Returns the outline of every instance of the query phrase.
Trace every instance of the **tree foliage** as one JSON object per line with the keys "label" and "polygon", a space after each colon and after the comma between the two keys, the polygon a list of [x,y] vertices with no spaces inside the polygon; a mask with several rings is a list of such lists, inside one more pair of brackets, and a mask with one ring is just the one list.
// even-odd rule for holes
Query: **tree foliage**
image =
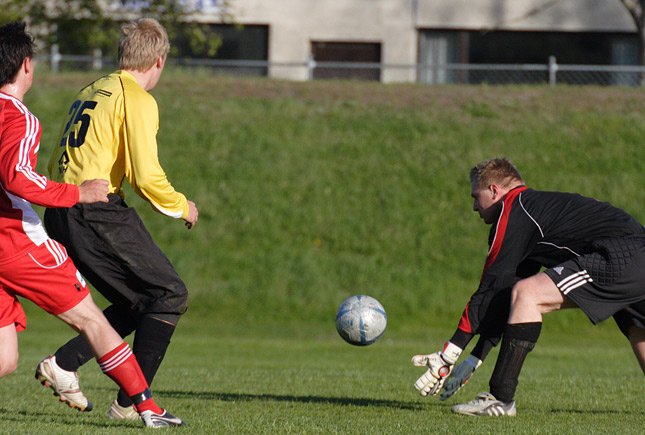
{"label": "tree foliage", "polygon": [[620,0],[627,9],[634,21],[639,35],[640,51],[640,64],[645,66],[645,0]]}
{"label": "tree foliage", "polygon": [[[121,26],[124,22],[139,17],[155,17],[166,29],[172,42],[171,56],[188,57],[213,57],[222,43],[222,37],[208,24],[191,19],[196,16],[198,1],[187,0],[0,0],[0,22],[4,23],[17,20],[27,22],[30,30],[36,38],[40,48],[48,51],[53,44],[58,44],[61,52],[68,54],[89,54],[95,49],[101,49],[105,55],[115,55]],[[227,23],[233,20],[229,12],[232,0],[221,0],[217,2],[219,9],[219,21]]]}

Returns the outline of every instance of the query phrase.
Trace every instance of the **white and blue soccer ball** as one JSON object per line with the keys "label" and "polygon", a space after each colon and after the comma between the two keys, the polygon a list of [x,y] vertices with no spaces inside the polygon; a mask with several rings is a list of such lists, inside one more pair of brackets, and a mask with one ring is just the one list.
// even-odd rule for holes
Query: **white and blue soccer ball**
{"label": "white and blue soccer ball", "polygon": [[340,306],[336,315],[336,327],[339,334],[345,341],[353,345],[360,346],[364,346],[372,344],[382,336],[385,331],[387,324],[387,315],[382,305],[375,298],[365,295],[356,295],[345,300]]}

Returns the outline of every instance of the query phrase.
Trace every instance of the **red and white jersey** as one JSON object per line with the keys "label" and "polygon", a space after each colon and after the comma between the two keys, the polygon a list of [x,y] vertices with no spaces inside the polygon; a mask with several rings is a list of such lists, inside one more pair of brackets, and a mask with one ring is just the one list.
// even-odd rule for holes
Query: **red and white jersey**
{"label": "red and white jersey", "polygon": [[60,255],[62,260],[67,256],[63,248],[47,236],[39,217],[32,207],[31,203],[45,207],[71,207],[77,203],[79,196],[78,186],[54,182],[35,172],[37,153],[40,145],[41,129],[40,123],[21,101],[0,91],[0,264],[10,261],[17,255],[28,251],[47,242],[51,250],[60,252],[52,252],[53,256]]}

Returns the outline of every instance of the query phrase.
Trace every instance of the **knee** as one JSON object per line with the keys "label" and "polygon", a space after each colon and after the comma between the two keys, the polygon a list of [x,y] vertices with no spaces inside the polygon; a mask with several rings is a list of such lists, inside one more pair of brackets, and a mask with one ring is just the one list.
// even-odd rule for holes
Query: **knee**
{"label": "knee", "polygon": [[17,369],[17,365],[19,357],[17,351],[15,354],[9,355],[3,355],[0,358],[0,378],[4,377],[12,373]]}
{"label": "knee", "polygon": [[[160,303],[164,308],[163,312],[171,313],[178,318],[187,311],[189,303],[188,291],[184,284],[180,281],[173,289],[172,294],[166,295]],[[158,312],[162,310],[154,310]]]}
{"label": "knee", "polygon": [[511,295],[511,305],[516,306],[525,305],[534,303],[532,297],[532,293],[529,288],[525,280],[521,280],[513,287]]}

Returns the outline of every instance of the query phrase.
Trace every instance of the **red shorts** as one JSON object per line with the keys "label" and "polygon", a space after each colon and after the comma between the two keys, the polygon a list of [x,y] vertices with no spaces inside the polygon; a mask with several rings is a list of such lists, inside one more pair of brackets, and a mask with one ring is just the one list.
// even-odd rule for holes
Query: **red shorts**
{"label": "red shorts", "polygon": [[89,293],[87,286],[72,261],[67,255],[65,248],[56,241],[49,239],[43,244],[7,263],[0,264],[0,327],[15,324],[18,331],[24,330],[26,326],[26,316],[16,296],[21,296],[31,301],[51,314],[58,315],[74,307],[84,299]]}

